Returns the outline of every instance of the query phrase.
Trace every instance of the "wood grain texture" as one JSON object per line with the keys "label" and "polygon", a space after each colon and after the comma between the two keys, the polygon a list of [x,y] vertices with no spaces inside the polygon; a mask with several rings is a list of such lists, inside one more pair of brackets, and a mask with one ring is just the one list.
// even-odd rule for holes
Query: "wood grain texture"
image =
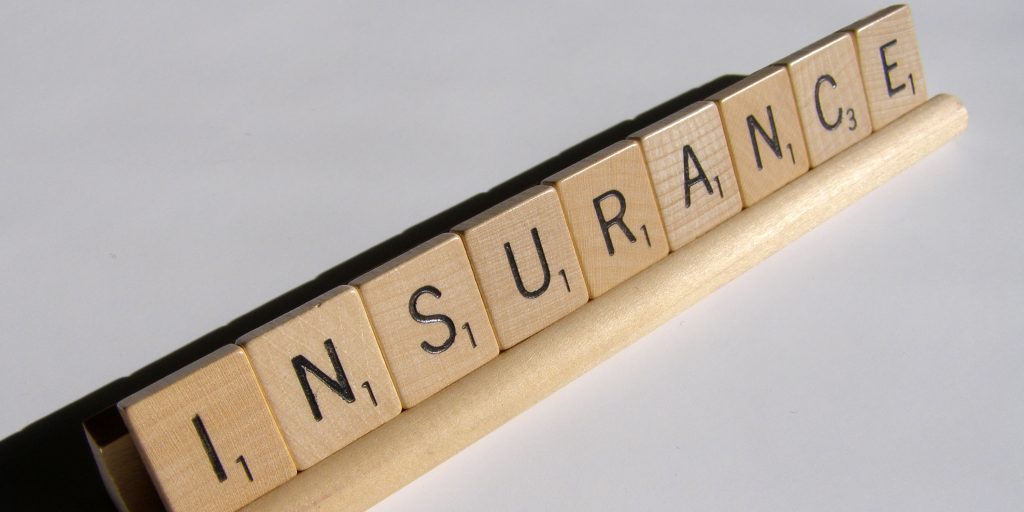
{"label": "wood grain texture", "polygon": [[280,434],[243,350],[235,345],[227,345],[121,401],[118,406],[134,442],[165,506],[171,511],[232,511],[285,482],[296,474],[296,469]]}
{"label": "wood grain texture", "polygon": [[366,509],[434,467],[739,275],[813,228],[962,132],[967,126],[967,112],[956,98],[941,94],[884,129],[858,143],[817,168],[605,294],[508,351],[472,373],[245,508],[250,511],[334,510],[349,511]]}
{"label": "wood grain texture", "polygon": [[836,33],[822,39],[781,60],[779,64],[786,66],[792,84],[811,167],[816,167],[839,152],[871,134],[872,128],[870,114],[860,73],[859,62],[853,38],[849,33]]}
{"label": "wood grain texture", "polygon": [[742,202],[718,108],[712,101],[700,101],[630,136],[641,144],[663,218],[671,250],[677,250],[741,210]]}
{"label": "wood grain texture", "polygon": [[926,81],[909,5],[894,5],[878,12],[843,29],[853,35],[859,56],[861,72],[874,129],[882,128],[906,112],[925,102],[928,98]]}
{"label": "wood grain texture", "polygon": [[809,164],[801,126],[788,74],[783,66],[768,66],[709,98],[718,104],[744,207],[752,205],[807,171]]}
{"label": "wood grain texture", "polygon": [[[349,286],[341,286],[327,292],[276,320],[240,338],[237,342],[246,352],[299,469],[305,469],[397,415],[401,410],[399,399],[357,291]],[[322,378],[316,375],[313,368],[322,373]]]}
{"label": "wood grain texture", "polygon": [[163,509],[159,496],[147,472],[144,464],[116,408],[111,407],[83,423],[83,428],[101,478],[115,507],[121,512],[159,510]]}
{"label": "wood grain texture", "polygon": [[552,187],[540,185],[529,189],[456,226],[453,230],[462,237],[501,349],[507,349],[585,304],[589,297],[569,231],[556,191]]}
{"label": "wood grain texture", "polygon": [[351,282],[359,290],[404,408],[412,407],[498,355],[499,349],[463,244],[458,235],[446,232]]}
{"label": "wood grain texture", "polygon": [[599,296],[667,255],[669,249],[658,206],[639,145],[632,141],[622,141],[548,178],[545,183],[555,188],[562,205],[591,298]]}

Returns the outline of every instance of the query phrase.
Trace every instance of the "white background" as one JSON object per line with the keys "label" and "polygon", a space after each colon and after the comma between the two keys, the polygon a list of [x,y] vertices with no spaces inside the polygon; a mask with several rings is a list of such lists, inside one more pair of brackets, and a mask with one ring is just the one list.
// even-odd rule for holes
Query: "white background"
{"label": "white background", "polygon": [[[130,3],[8,3],[0,6],[0,388],[2,438],[111,381],[142,367],[419,221],[541,162],[573,144],[693,87],[727,73],[749,73],[884,5],[762,2],[744,6],[677,2],[653,3],[468,5],[428,3],[386,7],[354,2],[313,2],[280,8],[205,2],[144,7]],[[972,113],[968,133],[640,341],[385,501],[380,510],[443,509],[1012,510],[1024,503],[1024,224],[1019,123],[1021,118],[1020,5],[921,2],[912,5],[930,91],[957,93]]]}

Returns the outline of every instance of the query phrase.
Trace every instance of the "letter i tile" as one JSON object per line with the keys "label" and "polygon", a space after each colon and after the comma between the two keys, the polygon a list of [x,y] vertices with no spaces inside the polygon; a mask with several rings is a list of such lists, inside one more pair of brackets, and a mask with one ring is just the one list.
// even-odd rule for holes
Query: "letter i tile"
{"label": "letter i tile", "polygon": [[286,481],[296,474],[296,469],[266,403],[244,352],[238,346],[228,345],[204,357],[120,402],[118,406],[134,442],[165,506],[172,511],[233,511]]}

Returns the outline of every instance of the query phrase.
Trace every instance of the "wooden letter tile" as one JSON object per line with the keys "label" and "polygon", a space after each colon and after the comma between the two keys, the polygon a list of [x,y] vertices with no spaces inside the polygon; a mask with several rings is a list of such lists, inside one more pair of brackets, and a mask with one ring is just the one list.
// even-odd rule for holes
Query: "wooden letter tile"
{"label": "wooden letter tile", "polygon": [[278,430],[245,354],[241,348],[229,344],[118,403],[127,427],[165,505],[171,511],[233,511],[283,483],[296,474],[296,469]]}
{"label": "wooden letter tile", "polygon": [[501,203],[452,229],[462,237],[501,349],[507,349],[587,303],[589,297],[556,190],[548,186],[535,186]]}
{"label": "wooden letter tile", "polygon": [[339,286],[282,317],[241,338],[238,343],[245,349],[299,469],[305,469],[397,415],[401,410],[400,403],[358,293],[351,286]]}
{"label": "wooden letter tile", "polygon": [[755,73],[714,95],[711,99],[718,103],[744,206],[750,206],[809,170],[804,140],[790,81],[785,67],[771,66]]}
{"label": "wooden letter tile", "polygon": [[462,241],[457,234],[444,233],[350,283],[360,292],[404,407],[410,408],[498,355],[499,349]]}
{"label": "wooden letter tile", "polygon": [[877,130],[887,125],[901,115],[927,100],[926,83],[912,20],[910,8],[905,5],[894,5],[843,29],[853,33],[860,59],[860,67],[870,110],[872,125]]}
{"label": "wooden letter tile", "polygon": [[849,33],[838,33],[829,36],[799,51],[780,61],[788,70],[801,120],[811,168],[816,167],[836,154],[871,134],[872,127],[853,38]]}
{"label": "wooden letter tile", "polygon": [[671,249],[677,250],[741,210],[742,204],[720,115],[714,102],[702,100],[632,135],[641,144],[664,221]]}
{"label": "wooden letter tile", "polygon": [[599,296],[667,255],[668,245],[657,204],[639,145],[632,141],[622,141],[550,177],[546,182],[555,188],[562,204],[591,297]]}

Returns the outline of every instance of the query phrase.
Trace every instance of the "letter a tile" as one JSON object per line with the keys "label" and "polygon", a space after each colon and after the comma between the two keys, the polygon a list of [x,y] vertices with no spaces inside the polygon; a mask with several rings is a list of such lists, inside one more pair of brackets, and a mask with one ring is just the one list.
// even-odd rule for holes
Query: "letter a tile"
{"label": "letter a tile", "polygon": [[861,80],[858,59],[852,36],[847,33],[838,33],[829,36],[783,59],[780,63],[786,66],[791,80],[804,132],[811,168],[816,167],[836,154],[871,134],[872,126],[863,84]]}
{"label": "letter a tile", "polygon": [[589,297],[558,197],[554,189],[548,186],[535,186],[501,203],[452,229],[463,239],[501,350],[508,349],[586,303]]}
{"label": "letter a tile", "polygon": [[700,101],[632,135],[641,144],[664,221],[671,249],[677,250],[740,211],[742,204],[722,123],[717,107],[713,102]]}
{"label": "letter a tile", "polygon": [[860,57],[860,67],[871,114],[872,123],[875,130],[881,129],[903,114],[927,100],[927,88],[910,10],[907,5],[896,5],[885,9],[844,29],[854,35],[858,53]]}
{"label": "letter a tile", "polygon": [[404,408],[413,406],[497,356],[499,349],[462,241],[456,234],[447,233],[440,235],[350,283],[360,291]]}
{"label": "letter a tile", "polygon": [[807,171],[809,167],[805,143],[789,77],[785,67],[771,66],[755,73],[712,96],[718,105],[729,146],[744,206],[752,205]]}
{"label": "letter a tile", "polygon": [[395,416],[401,411],[401,405],[361,301],[355,289],[349,286],[340,286],[238,340],[248,355],[299,469],[306,469]]}
{"label": "letter a tile", "polygon": [[545,182],[554,186],[562,203],[591,297],[599,296],[667,255],[668,245],[657,204],[639,145],[633,141],[622,141],[548,178]]}
{"label": "letter a tile", "polygon": [[145,465],[167,509],[173,511],[234,511],[296,475],[296,469],[272,417],[246,356],[241,348],[229,344],[120,402],[118,406]]}

